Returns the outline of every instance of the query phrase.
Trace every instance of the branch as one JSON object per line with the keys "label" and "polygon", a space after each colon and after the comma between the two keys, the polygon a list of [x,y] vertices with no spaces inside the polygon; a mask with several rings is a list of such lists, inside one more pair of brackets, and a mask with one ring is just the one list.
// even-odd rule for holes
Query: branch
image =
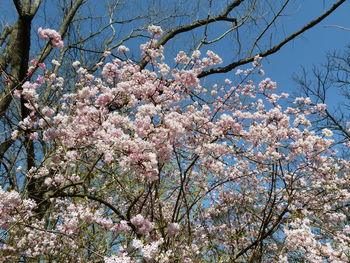
{"label": "branch", "polygon": [[[196,21],[191,24],[183,26],[181,26],[171,30],[158,41],[158,46],[166,44],[166,43],[177,35],[181,33],[187,32],[199,27],[204,26],[211,23],[219,21],[223,21],[236,22],[236,18],[228,18],[227,16],[234,8],[238,7],[241,3],[245,1],[246,0],[236,0],[227,7],[222,13],[217,16],[205,19],[199,20]],[[149,63],[144,58],[139,64],[140,67],[143,68]]]}
{"label": "branch", "polygon": [[276,221],[270,229],[266,231],[263,235],[260,236],[250,244],[246,247],[237,253],[234,257],[234,262],[242,255],[246,253],[247,251],[251,249],[255,246],[261,241],[273,234],[276,230],[277,228],[280,224],[284,216],[289,210],[288,205],[281,213],[276,220]]}
{"label": "branch", "polygon": [[323,27],[333,27],[345,30],[350,31],[350,28],[345,27],[337,25],[326,25]]}
{"label": "branch", "polygon": [[[82,193],[59,193],[50,197],[71,197],[86,198],[91,200],[96,201],[102,204],[103,204],[110,209],[122,220],[123,220],[127,221],[128,219],[114,206],[105,200],[99,197],[88,194]],[[128,224],[136,234],[139,239],[141,236],[137,231],[136,227],[130,222],[128,221]]]}
{"label": "branch", "polygon": [[[62,23],[58,32],[61,36],[63,40],[64,38],[64,37],[67,32],[68,28],[74,17],[78,9],[84,2],[84,0],[76,0],[73,4],[69,12],[65,17]],[[44,61],[50,53],[52,51],[52,47],[51,45],[47,48],[48,47],[44,47],[40,55],[39,54],[40,61]]]}
{"label": "branch", "polygon": [[18,14],[21,15],[22,13],[21,3],[20,0],[13,0],[15,6]]}
{"label": "branch", "polygon": [[[283,46],[295,38],[314,26],[320,22],[334,11],[342,4],[347,0],[341,0],[336,3],[327,11],[322,15],[309,23],[298,31],[294,33],[270,49],[260,54],[261,57],[265,57],[269,55],[273,54],[280,50]],[[218,73],[225,73],[230,71],[238,66],[246,64],[253,61],[255,56],[255,55],[232,63],[226,66],[222,67],[214,68],[204,71],[198,75],[198,78],[201,78],[210,75]]]}
{"label": "branch", "polygon": [[[30,35],[31,27],[31,22],[37,11],[42,0],[28,1],[24,1],[22,4],[20,0],[13,0],[19,15],[17,22],[10,27],[5,28],[5,29],[1,36],[0,43],[2,44],[10,33],[10,38],[5,49],[4,53],[0,58],[0,72],[5,71],[10,63],[11,69],[11,74],[16,81],[9,84],[0,95],[0,116],[4,115],[12,100],[11,92],[15,89],[20,87],[26,79],[26,74],[28,69],[28,65],[31,39]],[[27,7],[27,14],[26,11],[24,7]]]}
{"label": "branch", "polygon": [[10,138],[8,138],[8,139],[1,143],[0,146],[0,161],[1,161],[4,154],[13,143],[14,141]]}
{"label": "branch", "polygon": [[16,8],[17,12],[19,16],[23,16],[34,17],[41,3],[41,0],[37,0],[29,1],[31,0],[26,0],[21,3],[21,1],[19,0],[13,0],[13,2]]}
{"label": "branch", "polygon": [[0,46],[2,46],[5,41],[6,40],[8,35],[10,35],[10,34],[12,30],[12,26],[5,26],[4,30],[3,31],[0,36]]}
{"label": "branch", "polygon": [[30,9],[30,14],[34,14],[32,15],[36,14],[37,11],[41,3],[41,0],[34,0],[34,1]]}
{"label": "branch", "polygon": [[107,207],[112,210],[115,214],[119,216],[119,218],[123,220],[127,220],[118,209],[111,204],[105,200],[99,197],[87,194],[81,193],[59,193],[50,197],[71,197],[86,198],[95,201],[99,202]]}
{"label": "branch", "polygon": [[283,5],[281,8],[271,21],[265,28],[261,33],[255,40],[250,52],[249,53],[250,57],[253,52],[254,49],[258,42],[264,35],[270,27],[274,24],[276,20],[280,15],[282,12],[287,6],[289,2],[289,0],[287,0]]}

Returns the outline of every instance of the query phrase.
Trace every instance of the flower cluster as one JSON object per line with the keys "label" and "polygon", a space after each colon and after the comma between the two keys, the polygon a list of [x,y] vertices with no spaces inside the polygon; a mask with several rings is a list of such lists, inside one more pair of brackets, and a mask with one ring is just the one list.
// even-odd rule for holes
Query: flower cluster
{"label": "flower cluster", "polygon": [[56,31],[52,29],[42,29],[41,26],[38,30],[38,34],[41,40],[45,40],[49,39],[50,40],[53,47],[56,48],[63,48],[64,46],[64,44],[59,33]]}
{"label": "flower cluster", "polygon": [[[45,155],[37,167],[26,173],[26,179],[37,184],[37,200],[43,200],[36,204],[15,192],[0,190],[0,226],[10,234],[0,249],[0,256],[10,262],[18,261],[18,255],[25,255],[36,260],[55,260],[59,262],[85,262],[89,261],[122,262],[213,262],[250,261],[258,255],[263,262],[307,261],[312,262],[349,262],[350,230],[348,221],[350,194],[350,162],[338,156],[333,149],[333,134],[330,129],[312,130],[312,114],[324,114],[325,104],[313,104],[309,98],[297,98],[294,103],[286,105],[287,93],[276,94],[277,84],[268,78],[261,78],[262,68],[261,57],[256,57],[251,68],[237,72],[245,75],[228,79],[212,87],[209,93],[197,76],[206,69],[222,63],[221,58],[210,50],[203,55],[197,50],[190,55],[180,51],[175,58],[176,65],[173,69],[166,63],[162,46],[154,38],[141,46],[143,58],[149,62],[149,66],[143,67],[129,59],[111,59],[102,66],[100,73],[92,74],[75,61],[77,80],[74,93],[64,94],[56,107],[38,103],[41,86],[61,88],[65,81],[52,73],[24,83],[23,90],[15,95],[31,102],[24,106],[32,111],[12,134],[13,141],[25,135],[45,146]],[[151,35],[158,37],[163,33],[160,28],[152,25],[149,29]],[[120,45],[117,53],[125,53],[128,49]],[[51,33],[40,33],[52,39]],[[248,76],[255,77],[257,81],[248,80]]]}
{"label": "flower cluster", "polygon": [[163,31],[160,26],[150,25],[149,27],[148,25],[148,30],[149,34],[154,35],[156,37],[160,37],[163,33]]}

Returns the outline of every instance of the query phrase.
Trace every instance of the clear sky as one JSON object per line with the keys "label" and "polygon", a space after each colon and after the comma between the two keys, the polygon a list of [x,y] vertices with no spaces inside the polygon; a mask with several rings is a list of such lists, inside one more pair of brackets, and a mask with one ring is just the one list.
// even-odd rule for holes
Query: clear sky
{"label": "clear sky", "polygon": [[[329,25],[337,25],[350,28],[350,1],[347,1],[332,14],[316,26],[285,46],[277,53],[268,57],[264,62],[264,67],[267,75],[272,79],[278,83],[280,91],[291,93],[296,90],[296,84],[292,79],[292,75],[301,71],[301,66],[307,69],[311,69],[313,65],[317,65],[325,62],[325,57],[327,52],[336,50],[343,51],[344,47],[350,44],[350,31],[348,31],[333,27],[326,27]],[[321,0],[305,0],[303,6],[297,11],[294,16],[290,18],[290,21],[286,20],[285,27],[285,32],[291,32],[293,29],[298,28],[309,21],[311,15],[315,18],[325,11],[322,6],[314,3]],[[333,104],[340,98],[333,93],[328,96],[328,103]]]}

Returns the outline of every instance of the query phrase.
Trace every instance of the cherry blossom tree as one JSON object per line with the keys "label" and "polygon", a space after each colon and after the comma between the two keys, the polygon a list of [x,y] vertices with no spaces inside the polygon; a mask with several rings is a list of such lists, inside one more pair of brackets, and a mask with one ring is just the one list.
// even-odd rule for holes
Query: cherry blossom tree
{"label": "cherry blossom tree", "polygon": [[[214,1],[167,1],[166,9],[159,1],[115,1],[102,7],[102,1],[13,0],[13,12],[1,27],[0,86],[0,262],[314,262],[348,262],[348,162],[336,152],[334,137],[329,127],[314,130],[312,121],[328,114],[327,106],[307,98],[297,98],[289,107],[285,102],[289,94],[278,94],[275,83],[264,75],[261,59],[276,52],[339,8],[346,0],[334,1],[316,18],[280,39],[277,33],[284,18],[299,1],[276,1],[234,0],[219,4]],[[231,71],[229,79],[222,78],[213,85],[210,76]],[[223,48],[230,46],[229,52]]]}
{"label": "cherry blossom tree", "polygon": [[[250,68],[237,70],[235,76],[214,85],[209,89],[202,85],[198,76],[224,62],[217,54],[209,50],[203,55],[198,49],[191,53],[179,52],[175,58],[176,67],[172,67],[166,63],[163,46],[159,44],[163,31],[159,26],[148,26],[150,40],[141,45],[141,56],[149,66],[145,67],[127,58],[129,49],[122,45],[118,50],[120,58],[113,57],[109,51],[104,53],[105,58],[93,75],[76,60],[71,66],[77,74],[76,91],[62,94],[58,103],[53,106],[38,104],[41,89],[48,88],[60,93],[65,80],[56,74],[46,75],[45,71],[55,66],[34,60],[27,73],[33,77],[23,83],[22,88],[13,92],[14,100],[24,100],[28,115],[12,132],[11,139],[16,142],[24,138],[42,144],[43,153],[40,164],[25,172],[16,164],[17,173],[25,173],[29,185],[36,186],[32,196],[13,190],[0,189],[1,259],[5,262],[248,262],[349,262],[350,225],[347,216],[349,198],[349,161],[339,157],[335,149],[332,130],[313,131],[310,119],[326,112],[326,104],[315,104],[308,98],[299,97],[288,107],[284,102],[289,94],[276,92],[277,84],[265,77],[260,56],[255,57]],[[62,40],[55,30],[40,29],[38,34],[57,48],[62,48]]]}
{"label": "cherry blossom tree", "polygon": [[[22,88],[22,84],[31,78],[27,74],[30,64],[30,59],[46,63],[53,62],[54,67],[46,70],[45,75],[56,74],[64,78],[63,93],[75,90],[74,81],[75,75],[70,66],[77,59],[91,74],[98,70],[98,65],[105,60],[104,52],[111,52],[113,57],[119,57],[118,51],[121,45],[133,46],[137,43],[145,42],[149,37],[146,33],[148,24],[162,25],[164,33],[157,44],[168,47],[168,51],[177,54],[178,48],[176,43],[180,43],[180,49],[190,53],[196,50],[216,49],[226,56],[225,64],[202,71],[198,77],[202,78],[215,74],[233,71],[242,65],[252,62],[258,53],[265,57],[277,52],[288,43],[319,23],[343,4],[346,0],[338,0],[331,3],[323,4],[325,11],[317,17],[310,16],[309,22],[282,35],[276,33],[285,31],[283,27],[286,17],[293,15],[303,1],[280,0],[276,1],[239,0],[226,1],[198,0],[194,1],[174,0],[145,0],[140,5],[140,0],[115,1],[51,0],[15,0],[0,2],[1,15],[0,38],[1,53],[0,58],[1,83],[0,88],[0,121],[1,126],[0,153],[1,185],[11,184],[11,188],[19,190],[20,185],[16,182],[24,178],[17,178],[13,172],[14,164],[26,160],[22,166],[26,171],[36,166],[37,157],[43,154],[42,148],[25,139],[21,145],[15,144],[10,135],[11,131],[15,129],[19,121],[23,121],[29,113],[24,105],[26,101],[15,104],[12,95],[13,90]],[[53,42],[47,42],[43,45],[34,41],[47,36],[35,34],[40,27],[53,27],[67,43],[61,50],[53,49]],[[38,104],[55,106],[60,96],[51,89],[43,89],[40,94]],[[149,63],[140,57],[133,47],[128,55],[143,68]]]}

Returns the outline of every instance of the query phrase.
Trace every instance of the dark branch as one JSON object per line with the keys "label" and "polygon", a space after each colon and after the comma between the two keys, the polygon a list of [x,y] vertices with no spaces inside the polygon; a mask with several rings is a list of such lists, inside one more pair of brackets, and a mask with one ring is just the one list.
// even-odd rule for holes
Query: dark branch
{"label": "dark branch", "polygon": [[[219,21],[223,21],[236,22],[236,18],[229,18],[227,17],[230,12],[235,8],[239,6],[241,3],[245,1],[246,0],[236,0],[227,7],[222,13],[217,16],[208,18],[206,19],[198,20],[188,25],[178,27],[172,30],[162,37],[158,42],[158,46],[166,44],[166,43],[177,35],[182,33],[187,32],[199,27],[204,26],[211,23]],[[144,60],[142,60],[139,64],[140,67],[143,68],[148,64],[148,61]]]}
{"label": "dark branch", "polygon": [[[265,57],[275,53],[280,50],[283,46],[292,40],[306,31],[319,23],[325,18],[338,8],[341,4],[342,4],[347,0],[341,0],[336,3],[327,11],[316,19],[312,21],[308,24],[282,41],[281,42],[270,49],[264,52],[260,53],[260,56]],[[250,57],[234,62],[226,66],[222,67],[214,68],[204,71],[198,75],[199,78],[218,73],[224,73],[228,72],[232,70],[238,66],[246,64],[253,61],[255,56],[250,56]]]}

